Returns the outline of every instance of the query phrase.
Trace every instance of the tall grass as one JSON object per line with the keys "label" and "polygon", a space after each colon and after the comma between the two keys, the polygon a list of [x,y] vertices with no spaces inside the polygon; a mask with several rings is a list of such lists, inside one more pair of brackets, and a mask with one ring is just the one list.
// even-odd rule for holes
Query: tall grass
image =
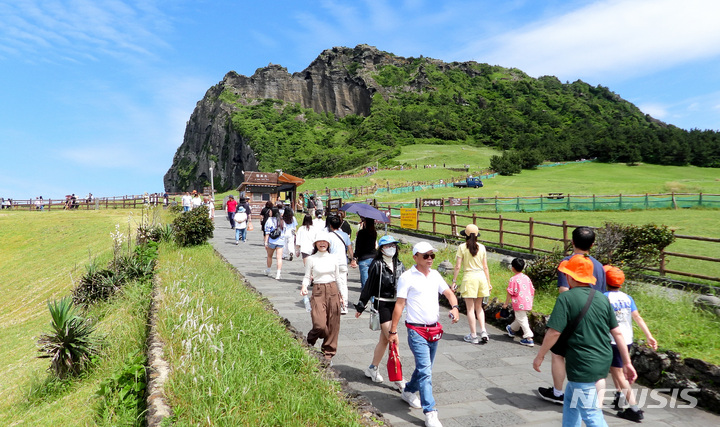
{"label": "tall grass", "polygon": [[268,310],[258,297],[244,286],[230,268],[216,256],[209,244],[198,247],[180,249],[165,245],[161,251],[159,272],[164,294],[159,313],[159,331],[166,345],[165,354],[173,370],[166,389],[178,425],[213,424],[224,425],[359,425],[359,417],[339,393],[339,385],[324,378],[318,367],[318,362],[287,332],[277,316]]}

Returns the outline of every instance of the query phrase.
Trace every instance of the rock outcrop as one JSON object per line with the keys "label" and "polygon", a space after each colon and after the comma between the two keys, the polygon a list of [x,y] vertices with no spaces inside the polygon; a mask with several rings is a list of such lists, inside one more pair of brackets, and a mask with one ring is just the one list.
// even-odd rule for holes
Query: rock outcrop
{"label": "rock outcrop", "polygon": [[402,65],[408,63],[409,59],[394,56],[367,45],[359,45],[353,49],[340,47],[325,50],[303,71],[291,74],[283,66],[271,64],[258,70],[250,77],[231,72],[227,73],[222,81],[208,90],[203,99],[199,101],[187,124],[183,142],[175,154],[172,165],[164,177],[165,188],[171,192],[198,190],[210,184],[209,167],[213,167],[214,182],[215,188],[222,191],[237,187],[243,180],[243,172],[258,170],[255,155],[242,136],[233,131],[231,124],[231,115],[236,107],[223,101],[220,95],[226,92],[238,98],[238,102],[247,105],[261,99],[275,99],[300,105],[318,112],[331,112],[338,118],[351,114],[368,116],[373,95],[378,91],[386,95],[385,90],[373,80],[372,75],[383,64]]}

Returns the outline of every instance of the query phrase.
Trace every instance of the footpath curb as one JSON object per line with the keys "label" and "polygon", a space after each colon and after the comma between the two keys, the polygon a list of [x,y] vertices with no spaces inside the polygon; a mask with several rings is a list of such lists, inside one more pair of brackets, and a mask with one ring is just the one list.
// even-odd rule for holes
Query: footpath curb
{"label": "footpath curb", "polygon": [[162,300],[162,295],[160,287],[160,281],[156,276],[153,282],[153,289],[150,309],[149,312],[149,329],[147,347],[147,392],[146,403],[147,407],[146,418],[146,422],[149,427],[159,426],[165,418],[169,418],[173,416],[172,408],[168,405],[164,392],[164,385],[168,378],[170,371],[170,366],[164,358],[164,344],[160,339],[157,332],[157,317],[158,307]]}

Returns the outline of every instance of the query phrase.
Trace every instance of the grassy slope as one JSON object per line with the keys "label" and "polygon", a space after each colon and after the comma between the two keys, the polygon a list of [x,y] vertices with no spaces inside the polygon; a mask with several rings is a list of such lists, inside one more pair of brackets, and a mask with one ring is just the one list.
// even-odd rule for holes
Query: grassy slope
{"label": "grassy slope", "polygon": [[223,425],[358,425],[358,415],[340,396],[337,383],[324,380],[318,369],[318,364],[296,340],[288,334],[277,316],[266,308],[256,295],[244,286],[229,266],[216,256],[209,244],[197,247],[180,249],[172,247],[162,247],[158,274],[164,290],[163,302],[158,314],[161,336],[166,345],[165,355],[173,370],[166,388],[178,425],[205,424],[207,419]]}
{"label": "grassy slope", "polygon": [[[10,420],[23,420],[31,425],[53,425],[70,422],[77,425],[92,423],[92,413],[88,403],[100,380],[96,379],[79,385],[74,391],[50,402],[35,403],[36,407],[21,403],[31,381],[42,381],[49,360],[36,358],[36,337],[49,330],[50,317],[45,302],[70,294],[73,285],[72,280],[84,273],[84,265],[88,263],[89,254],[102,260],[109,260],[112,244],[110,233],[115,231],[115,224],[121,224],[127,235],[128,210],[102,210],[100,211],[12,212],[0,214],[0,271],[12,273],[4,275],[2,296],[0,302],[0,375],[5,381],[0,382],[0,424],[7,425]],[[127,332],[118,330],[118,325],[131,328],[120,314],[118,318],[110,317],[101,330],[107,331],[114,329],[121,334]]]}

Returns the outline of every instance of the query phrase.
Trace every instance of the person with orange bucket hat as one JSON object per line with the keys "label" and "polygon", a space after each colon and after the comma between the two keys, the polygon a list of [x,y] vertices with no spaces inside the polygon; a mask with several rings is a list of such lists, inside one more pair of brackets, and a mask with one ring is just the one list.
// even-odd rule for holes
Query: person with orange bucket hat
{"label": "person with orange bucket hat", "polygon": [[604,419],[602,409],[602,398],[597,391],[605,389],[605,379],[609,373],[612,356],[612,349],[610,343],[610,334],[614,338],[624,365],[624,373],[630,383],[635,381],[637,374],[633,366],[613,309],[607,297],[590,286],[596,282],[593,272],[593,263],[587,254],[576,254],[569,259],[561,262],[557,270],[566,276],[570,289],[559,295],[547,324],[548,329],[539,352],[533,362],[534,369],[539,372],[545,356],[552,347],[555,354],[564,354],[566,362],[566,370],[568,382],[564,391],[563,414],[563,426],[581,426],[583,420],[586,425],[607,425]]}

